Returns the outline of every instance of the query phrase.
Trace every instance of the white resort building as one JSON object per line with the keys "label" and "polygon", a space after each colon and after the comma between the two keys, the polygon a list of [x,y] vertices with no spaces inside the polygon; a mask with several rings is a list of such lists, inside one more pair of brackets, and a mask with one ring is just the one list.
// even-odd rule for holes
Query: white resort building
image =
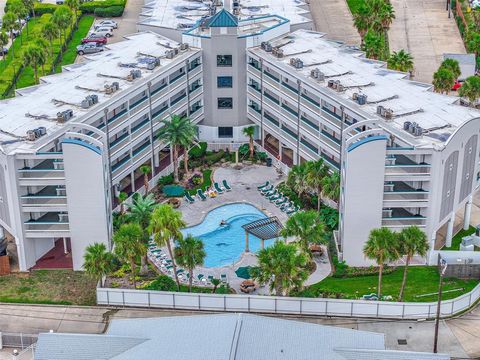
{"label": "white resort building", "polygon": [[396,230],[415,224],[425,231],[434,250],[450,244],[454,230],[455,213],[460,211],[468,226],[473,192],[478,182],[480,111],[460,105],[459,98],[433,93],[431,85],[407,80],[406,74],[388,70],[384,63],[367,59],[357,48],[328,40],[327,35],[312,31],[312,24],[305,4],[289,0],[256,3],[252,0],[224,3],[225,8],[188,1],[161,1],[146,2],[138,27],[141,32],[127,37],[125,41],[108,46],[104,53],[88,56],[85,62],[65,67],[63,73],[42,78],[40,85],[18,90],[16,98],[0,101],[0,223],[3,235],[15,239],[20,270],[30,270],[53,247],[72,252],[73,269],[81,269],[84,247],[95,241],[110,244],[115,195],[122,191],[129,193],[142,190],[143,182],[139,168],[146,163],[152,166],[151,183],[172,170],[168,144],[159,143],[155,136],[161,120],[173,114],[185,114],[199,127],[199,139],[212,143],[238,143],[246,141],[241,129],[254,123],[258,146],[267,152],[284,171],[303,161],[321,158],[334,169],[341,171],[340,227],[338,237],[339,252],[349,265],[362,266],[371,264],[363,257],[362,248],[371,229],[383,226]]}

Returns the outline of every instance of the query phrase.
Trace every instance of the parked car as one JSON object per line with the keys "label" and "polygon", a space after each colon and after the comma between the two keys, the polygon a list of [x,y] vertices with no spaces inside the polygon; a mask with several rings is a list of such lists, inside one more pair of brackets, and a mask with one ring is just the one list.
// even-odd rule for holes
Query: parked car
{"label": "parked car", "polygon": [[104,51],[104,49],[103,44],[98,43],[94,42],[90,42],[77,46],[77,54],[79,55],[90,54]]}
{"label": "parked car", "polygon": [[3,47],[3,49],[0,48],[0,56],[7,55],[8,53],[8,49],[7,47]]}
{"label": "parked car", "polygon": [[107,38],[103,36],[95,34],[92,34],[87,37],[83,39],[82,39],[81,43],[83,44],[88,43],[93,43],[106,44],[107,42]]}
{"label": "parked car", "polygon": [[451,90],[456,91],[463,85],[463,81],[456,80],[454,85],[453,86]]}
{"label": "parked car", "polygon": [[63,5],[64,4],[64,0],[56,0],[56,4],[59,5]]}
{"label": "parked car", "polygon": [[104,26],[103,26],[96,29],[92,32],[90,33],[93,34],[100,35],[105,37],[109,37],[113,36],[113,32],[112,28]]}
{"label": "parked car", "polygon": [[117,29],[118,27],[118,25],[116,21],[109,19],[105,19],[96,23],[95,27],[100,26],[108,26],[114,28],[112,29]]}
{"label": "parked car", "polygon": [[96,32],[102,30],[100,29],[108,28],[113,34],[113,30],[114,30],[113,26],[109,25],[94,25],[94,30],[92,31]]}

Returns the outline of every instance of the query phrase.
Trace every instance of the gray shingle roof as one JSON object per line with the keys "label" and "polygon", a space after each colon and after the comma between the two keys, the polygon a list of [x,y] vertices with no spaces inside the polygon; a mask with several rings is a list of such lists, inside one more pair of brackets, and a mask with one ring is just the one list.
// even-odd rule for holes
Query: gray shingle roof
{"label": "gray shingle roof", "polygon": [[164,317],[157,318],[112,320],[106,335],[86,335],[49,333],[40,335],[35,360],[131,360],[135,359],[202,360],[253,360],[257,359],[326,360],[449,360],[448,355],[439,355],[385,350],[384,338],[383,334],[348,329],[246,314],[221,314],[217,315]]}

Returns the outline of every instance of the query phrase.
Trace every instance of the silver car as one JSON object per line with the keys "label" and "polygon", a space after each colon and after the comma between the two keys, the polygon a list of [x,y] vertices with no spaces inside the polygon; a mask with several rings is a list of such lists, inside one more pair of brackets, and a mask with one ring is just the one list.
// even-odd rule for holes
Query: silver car
{"label": "silver car", "polygon": [[77,54],[79,55],[90,54],[99,52],[104,51],[104,49],[103,45],[92,42],[88,43],[87,43],[80,45],[77,46]]}

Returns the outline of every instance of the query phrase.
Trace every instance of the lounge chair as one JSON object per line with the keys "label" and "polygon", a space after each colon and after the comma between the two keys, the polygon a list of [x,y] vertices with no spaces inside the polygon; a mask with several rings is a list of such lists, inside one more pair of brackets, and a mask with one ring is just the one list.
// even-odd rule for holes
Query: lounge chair
{"label": "lounge chair", "polygon": [[205,201],[207,198],[205,194],[203,193],[202,189],[197,189],[197,196],[203,201]]}
{"label": "lounge chair", "polygon": [[272,198],[277,198],[277,197],[282,195],[276,190],[270,195],[265,197],[269,200],[272,200]]}
{"label": "lounge chair", "polygon": [[214,184],[214,187],[218,194],[222,194],[224,191],[216,181]]}
{"label": "lounge chair", "polygon": [[273,196],[269,198],[270,202],[274,202],[273,203],[277,201],[283,197],[283,195],[279,193],[275,196]]}
{"label": "lounge chair", "polygon": [[288,202],[288,198],[284,197],[283,198],[276,201],[275,204],[277,207],[281,207],[283,205],[287,202]]}
{"label": "lounge chair", "polygon": [[293,206],[293,203],[289,201],[289,202],[286,203],[280,207],[280,210],[283,212],[287,211],[289,209]]}
{"label": "lounge chair", "polygon": [[184,197],[189,204],[190,202],[190,204],[195,202],[195,200],[190,194],[187,190],[184,195]]}
{"label": "lounge chair", "polygon": [[267,198],[268,198],[277,193],[277,190],[275,189],[266,193],[261,194],[266,197]]}
{"label": "lounge chair", "polygon": [[299,209],[299,207],[295,207],[292,209],[290,209],[286,211],[287,216],[288,215],[292,215],[298,211]]}
{"label": "lounge chair", "polygon": [[272,185],[268,186],[267,187],[260,190],[261,193],[264,194],[265,194],[273,190],[274,188],[274,186]]}
{"label": "lounge chair", "polygon": [[228,181],[224,179],[222,182],[222,183],[224,187],[227,192],[230,191],[231,191],[232,188],[231,188],[227,182]]}
{"label": "lounge chair", "polygon": [[257,187],[258,190],[261,190],[269,186],[270,184],[269,180],[268,182],[267,180],[266,183]]}

